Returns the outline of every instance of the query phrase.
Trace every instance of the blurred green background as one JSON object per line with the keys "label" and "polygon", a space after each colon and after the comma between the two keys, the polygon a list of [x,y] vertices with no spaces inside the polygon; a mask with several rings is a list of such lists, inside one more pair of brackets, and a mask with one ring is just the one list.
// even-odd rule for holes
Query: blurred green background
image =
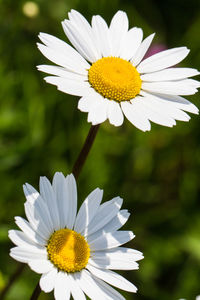
{"label": "blurred green background", "polygon": [[[38,72],[35,65],[49,63],[36,48],[37,36],[40,31],[46,32],[66,40],[60,22],[67,17],[67,12],[73,8],[78,10],[90,20],[93,14],[101,14],[109,23],[114,13],[119,9],[126,11],[129,17],[130,26],[143,27],[145,37],[152,32],[157,32],[153,45],[161,44],[167,47],[186,46],[191,49],[190,55],[180,66],[200,68],[200,46],[199,39],[200,17],[200,1],[196,0],[185,1],[167,0],[163,1],[149,0],[114,0],[110,3],[106,0],[36,0],[32,11],[26,1],[0,0],[0,124],[0,269],[0,291],[6,284],[11,274],[16,270],[18,263],[9,257],[9,249],[13,246],[7,236],[7,230],[16,227],[14,223],[14,215],[24,216],[23,204],[25,200],[22,190],[22,183],[28,182],[38,188],[39,175],[45,175],[51,180],[55,171],[61,171],[67,174],[71,172],[73,164],[81,148],[90,126],[87,122],[87,115],[77,110],[77,98],[58,92],[55,87],[47,84],[43,80],[44,74]],[[124,292],[126,299],[176,300],[182,297],[192,300],[200,293],[200,150],[200,116],[193,115],[189,123],[180,122],[172,129],[152,124],[152,130],[148,133],[140,132],[126,120],[121,128],[116,128],[107,122],[101,125],[94,145],[78,181],[80,203],[89,192],[98,186],[104,189],[104,201],[118,195],[125,199],[124,208],[128,208],[132,214],[125,228],[132,229],[137,237],[128,245],[142,251],[145,257],[140,263],[140,270],[122,273],[139,288],[138,293],[133,295]],[[27,268],[6,296],[6,300],[29,299],[33,289],[40,277]],[[199,94],[188,98],[200,108]],[[39,299],[53,299],[51,294],[42,293]]]}

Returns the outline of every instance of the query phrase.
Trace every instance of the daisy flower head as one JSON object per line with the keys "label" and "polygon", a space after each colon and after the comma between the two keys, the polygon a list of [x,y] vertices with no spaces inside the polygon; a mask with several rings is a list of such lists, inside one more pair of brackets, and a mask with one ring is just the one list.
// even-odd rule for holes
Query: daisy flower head
{"label": "daisy flower head", "polygon": [[9,237],[17,247],[12,248],[10,254],[13,258],[23,263],[27,263],[32,270],[42,275],[40,279],[40,286],[43,291],[48,293],[54,290],[54,296],[56,300],[65,299],[70,299],[71,294],[74,300],[86,300],[86,295],[91,299],[99,300],[124,299],[122,295],[109,285],[131,292],[136,292],[137,288],[130,282],[113,270],[131,270],[138,269],[138,265],[137,261],[143,258],[142,252],[121,246],[134,238],[132,231],[123,231],[119,230],[128,220],[129,214],[126,209],[121,209],[123,200],[118,196],[102,204],[103,191],[98,188],[91,192],[84,201],[77,214],[77,193],[76,182],[72,174],[66,177],[61,173],[56,173],[51,184],[46,177],[40,177],[40,193],[35,190],[30,184],[24,184],[24,192],[27,200],[25,203],[25,212],[27,220],[20,217],[16,217],[16,223],[21,230],[9,230]]}
{"label": "daisy flower head", "polygon": [[38,43],[39,51],[58,66],[42,65],[38,66],[39,70],[52,75],[45,78],[46,82],[53,84],[62,92],[81,97],[78,103],[78,108],[82,111],[88,113],[88,121],[94,125],[99,124],[108,119],[110,123],[116,126],[122,125],[125,116],[133,125],[143,131],[149,131],[151,127],[150,121],[165,126],[171,127],[175,125],[177,120],[187,121],[191,118],[183,111],[198,114],[198,108],[181,96],[196,94],[200,82],[189,78],[200,73],[195,69],[189,68],[170,67],[178,64],[188,55],[189,51],[186,47],[179,47],[163,51],[143,59],[153,39],[154,33],[143,40],[143,33],[141,28],[134,27],[129,29],[128,19],[125,12],[119,10],[113,17],[109,27],[101,16],[92,16],[91,26],[79,12],[72,10],[68,15],[69,19],[63,21],[62,26],[67,37],[73,47],[61,40],[49,34],[40,33],[39,37],[43,44]]}

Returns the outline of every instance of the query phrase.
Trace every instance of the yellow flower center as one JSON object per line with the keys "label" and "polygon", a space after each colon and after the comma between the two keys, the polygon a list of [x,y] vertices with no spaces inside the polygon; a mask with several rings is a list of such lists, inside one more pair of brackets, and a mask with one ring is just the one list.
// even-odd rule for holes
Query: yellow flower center
{"label": "yellow flower center", "polygon": [[53,233],[50,238],[48,242],[47,248],[48,256],[49,260],[60,270],[67,272],[77,272],[81,270],[86,267],[90,254],[90,250],[89,246],[84,237],[80,234],[72,230],[68,229],[60,229]]}
{"label": "yellow flower center", "polygon": [[134,98],[140,91],[142,82],[139,74],[135,67],[128,61],[121,58],[115,57],[105,57],[100,59],[93,63],[88,72],[88,76],[89,82],[94,89],[105,98],[121,102],[122,101],[126,101]]}

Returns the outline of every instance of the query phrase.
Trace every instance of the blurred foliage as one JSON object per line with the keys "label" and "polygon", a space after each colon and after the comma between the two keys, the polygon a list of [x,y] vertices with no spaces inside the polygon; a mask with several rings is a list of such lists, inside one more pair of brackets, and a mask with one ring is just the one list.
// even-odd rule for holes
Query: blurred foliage
{"label": "blurred foliage", "polygon": [[[48,62],[36,48],[37,34],[41,31],[50,33],[65,40],[60,23],[67,16],[67,12],[72,8],[79,10],[90,20],[93,14],[100,14],[109,22],[114,13],[119,9],[126,11],[130,21],[130,26],[142,27],[146,36],[152,32],[157,33],[154,43],[161,43],[169,47],[186,45],[192,50],[189,56],[181,65],[200,69],[200,46],[199,39],[200,17],[200,1],[192,0],[188,1],[170,0],[163,1],[153,0],[113,0],[109,3],[105,0],[35,0],[36,12],[31,15],[26,12],[26,1],[0,0],[1,37],[0,50],[0,179],[1,183],[0,204],[0,218],[1,222],[0,233],[0,290],[17,267],[17,263],[9,257],[9,250],[12,245],[7,236],[8,229],[15,228],[13,216],[24,215],[23,207],[24,199],[21,184],[28,182],[37,188],[39,176],[45,175],[51,179],[54,173],[59,170],[67,174],[71,172],[73,164],[81,148],[90,126],[87,122],[87,115],[77,110],[77,98],[60,93],[52,86],[46,84],[43,80],[43,75],[36,70],[36,65]],[[132,229],[137,236],[130,246],[143,251],[145,258],[140,264],[139,271],[123,273],[127,278],[135,283],[139,290],[135,296],[124,292],[126,299],[174,300],[182,297],[192,300],[200,291],[199,279],[200,275],[200,183],[199,177],[200,165],[200,121],[198,116],[193,116],[189,123],[180,122],[172,129],[152,124],[152,132],[144,133],[136,129],[126,120],[121,128],[115,128],[107,122],[101,125],[100,130],[78,183],[80,202],[93,189],[98,186],[104,189],[104,200],[120,194],[125,200],[124,208],[128,207],[132,215],[125,228]],[[28,299],[40,276],[27,269],[14,285],[7,296],[6,300]],[[188,98],[199,106],[198,95]],[[51,295],[42,293],[40,299],[53,299]]]}

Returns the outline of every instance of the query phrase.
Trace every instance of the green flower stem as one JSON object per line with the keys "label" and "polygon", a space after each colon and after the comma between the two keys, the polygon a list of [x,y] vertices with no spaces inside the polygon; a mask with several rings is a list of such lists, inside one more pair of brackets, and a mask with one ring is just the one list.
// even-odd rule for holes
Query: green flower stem
{"label": "green flower stem", "polygon": [[38,282],[34,290],[30,299],[31,300],[39,299],[38,298],[41,292],[41,288],[40,287],[39,282]]}
{"label": "green flower stem", "polygon": [[[76,179],[77,180],[85,162],[87,158],[94,141],[98,131],[100,125],[94,125],[96,126],[91,126],[87,137],[84,144],[76,161],[73,167],[72,172],[74,176]],[[37,300],[41,292],[41,290],[39,284],[40,283],[38,283],[34,290],[30,300]]]}
{"label": "green flower stem", "polygon": [[94,125],[96,126],[91,126],[87,137],[80,153],[73,167],[72,172],[76,179],[77,180],[84,164],[86,160],[92,146],[99,128],[100,125]]}

